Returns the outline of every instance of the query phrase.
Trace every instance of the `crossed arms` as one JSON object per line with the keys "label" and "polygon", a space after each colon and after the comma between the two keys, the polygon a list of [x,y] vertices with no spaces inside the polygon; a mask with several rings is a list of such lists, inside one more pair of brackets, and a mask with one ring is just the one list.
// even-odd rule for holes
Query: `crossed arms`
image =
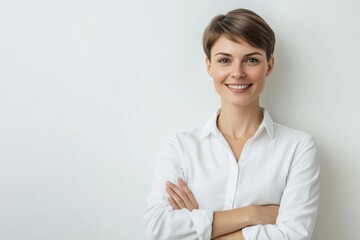
{"label": "crossed arms", "polygon": [[[241,229],[248,226],[263,224],[275,224],[278,213],[278,205],[258,206],[254,205],[252,206],[244,207],[230,210],[214,212],[213,218],[211,238],[216,240],[227,239],[229,240],[234,239],[240,240],[244,239]],[[173,207],[174,210],[186,209],[190,211],[200,208],[193,194],[183,179],[179,178],[178,181],[178,185],[171,182],[166,182],[166,190],[169,195],[168,200],[169,204]]]}

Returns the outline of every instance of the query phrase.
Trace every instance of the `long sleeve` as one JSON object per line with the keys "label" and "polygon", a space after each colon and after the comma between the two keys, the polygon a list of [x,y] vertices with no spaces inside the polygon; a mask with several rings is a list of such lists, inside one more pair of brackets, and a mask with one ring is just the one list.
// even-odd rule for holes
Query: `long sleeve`
{"label": "long sleeve", "polygon": [[313,139],[307,134],[299,144],[296,149],[288,176],[286,185],[281,200],[277,222],[275,225],[259,225],[248,227],[243,229],[243,235],[246,240],[310,240],[314,229],[317,213],[320,190],[319,176],[320,166],[316,147]]}
{"label": "long sleeve", "polygon": [[165,181],[171,181],[176,183],[178,177],[184,178],[183,164],[181,162],[181,153],[177,142],[176,135],[171,135],[164,143],[161,148],[159,158],[156,166],[155,175],[152,185],[152,189],[147,199],[147,211],[145,215],[146,235],[148,239],[164,240],[167,239],[191,240],[198,239],[211,239],[211,228],[213,217],[213,211],[201,209],[190,211],[186,209],[177,210],[173,210],[167,200],[168,195],[165,189]]}

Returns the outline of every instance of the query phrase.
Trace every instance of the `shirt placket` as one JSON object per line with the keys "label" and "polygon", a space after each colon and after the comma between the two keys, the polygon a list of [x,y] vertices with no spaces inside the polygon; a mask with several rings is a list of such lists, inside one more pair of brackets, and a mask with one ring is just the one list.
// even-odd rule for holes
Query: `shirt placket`
{"label": "shirt placket", "polygon": [[230,163],[229,166],[230,166],[228,179],[226,187],[226,192],[224,202],[224,210],[228,210],[233,208],[236,194],[238,180],[239,174],[239,165],[238,165],[234,155],[228,143],[221,133],[218,133],[217,138],[223,143],[227,150],[228,154],[228,159]]}
{"label": "shirt placket", "polygon": [[224,205],[224,210],[232,209],[234,205],[235,196],[237,187],[238,178],[239,172],[239,168],[237,164],[235,163],[231,165],[227,184],[225,200]]}

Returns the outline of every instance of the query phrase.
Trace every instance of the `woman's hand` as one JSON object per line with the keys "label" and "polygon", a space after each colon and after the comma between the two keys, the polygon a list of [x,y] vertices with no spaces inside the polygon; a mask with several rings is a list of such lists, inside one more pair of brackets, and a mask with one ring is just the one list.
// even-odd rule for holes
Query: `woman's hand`
{"label": "woman's hand", "polygon": [[238,232],[235,234],[234,232],[238,231],[246,227],[261,224],[275,224],[278,215],[278,211],[279,207],[276,205],[266,205],[262,206],[256,205],[247,206],[228,210],[220,211],[215,211],[213,216],[212,231],[212,238],[223,236],[224,238],[219,239],[230,239],[231,234],[232,232],[239,240],[242,235]]}
{"label": "woman's hand", "polygon": [[251,220],[253,225],[260,224],[276,224],[276,220],[278,215],[279,206],[277,205],[264,205],[262,206],[249,206],[250,210],[251,208],[252,215]]}
{"label": "woman's hand", "polygon": [[179,178],[178,177],[178,182],[179,186],[176,185],[170,182],[166,182],[166,190],[169,195],[168,200],[169,204],[173,207],[174,210],[177,210],[185,208],[191,211],[194,209],[199,209],[199,206],[193,194],[186,184],[183,179]]}

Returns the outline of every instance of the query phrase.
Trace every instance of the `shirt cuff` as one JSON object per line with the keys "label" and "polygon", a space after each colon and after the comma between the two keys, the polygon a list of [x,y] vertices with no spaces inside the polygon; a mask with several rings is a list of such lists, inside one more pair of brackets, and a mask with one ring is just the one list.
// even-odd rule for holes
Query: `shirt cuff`
{"label": "shirt cuff", "polygon": [[259,232],[262,225],[253,225],[255,226],[246,227],[242,229],[242,233],[244,237],[245,240],[256,240]]}
{"label": "shirt cuff", "polygon": [[190,212],[189,213],[191,218],[193,222],[199,237],[199,240],[207,240],[211,239],[212,226],[213,216],[214,211],[211,210],[195,209]]}

